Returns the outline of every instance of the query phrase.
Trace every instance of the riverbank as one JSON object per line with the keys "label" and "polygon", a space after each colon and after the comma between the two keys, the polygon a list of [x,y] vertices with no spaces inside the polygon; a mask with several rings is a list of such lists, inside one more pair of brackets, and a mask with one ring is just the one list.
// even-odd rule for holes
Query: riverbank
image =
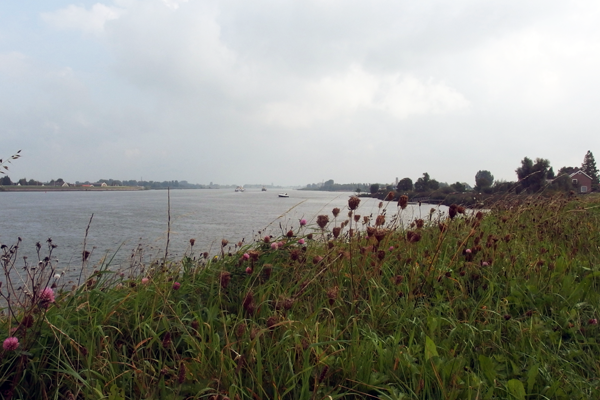
{"label": "riverbank", "polygon": [[[458,209],[456,213],[424,215],[405,228],[381,209],[372,216],[356,214],[352,199],[345,208],[321,213],[313,224],[301,222],[278,237],[267,237],[229,252],[230,244],[223,240],[221,255],[214,259],[192,250],[179,261],[159,259],[149,264],[134,261],[122,271],[113,271],[106,265],[92,267],[96,271],[78,286],[56,279],[50,264],[35,265],[40,282],[47,282],[36,290],[13,291],[12,302],[22,299],[22,306],[7,310],[0,329],[7,334],[0,367],[4,379],[0,390],[17,398],[65,397],[98,399],[103,398],[317,399],[402,398],[544,398],[563,399],[600,397],[600,370],[595,349],[600,335],[600,256],[597,251],[600,240],[600,201],[591,197],[570,198],[564,196],[548,198],[532,197],[495,204],[487,214]],[[5,248],[5,269],[13,258]],[[9,285],[1,286],[6,297]]]}
{"label": "riverbank", "polygon": [[135,186],[120,186],[116,187],[112,186],[100,187],[102,186],[94,187],[87,187],[77,186],[73,187],[51,186],[16,186],[0,186],[0,192],[59,192],[82,191],[130,191],[145,190],[145,187]]}

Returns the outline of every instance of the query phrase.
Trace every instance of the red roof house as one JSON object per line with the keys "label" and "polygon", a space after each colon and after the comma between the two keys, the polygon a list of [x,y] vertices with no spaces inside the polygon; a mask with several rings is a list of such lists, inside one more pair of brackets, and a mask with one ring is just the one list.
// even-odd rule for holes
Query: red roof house
{"label": "red roof house", "polygon": [[592,188],[592,178],[583,172],[584,171],[579,170],[569,175],[571,179],[573,184],[577,189],[577,193],[587,193],[591,192]]}

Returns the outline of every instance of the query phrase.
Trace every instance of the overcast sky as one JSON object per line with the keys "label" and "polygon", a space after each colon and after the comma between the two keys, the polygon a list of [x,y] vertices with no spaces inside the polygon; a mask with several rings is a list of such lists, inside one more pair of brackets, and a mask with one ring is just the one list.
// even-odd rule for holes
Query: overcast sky
{"label": "overcast sky", "polygon": [[580,166],[587,151],[600,152],[600,1],[501,1],[459,0],[451,1],[257,0],[107,0],[103,1],[13,0],[0,2],[0,159],[22,149],[22,157],[10,166],[9,177],[45,180],[62,178],[69,182],[104,179],[185,180],[194,183],[301,185],[331,179],[337,182],[391,183],[396,177],[416,180],[424,172],[441,182],[463,181],[473,185],[477,170],[489,170],[497,179],[516,180],[515,170],[524,156],[548,158],[556,171],[563,166]]}

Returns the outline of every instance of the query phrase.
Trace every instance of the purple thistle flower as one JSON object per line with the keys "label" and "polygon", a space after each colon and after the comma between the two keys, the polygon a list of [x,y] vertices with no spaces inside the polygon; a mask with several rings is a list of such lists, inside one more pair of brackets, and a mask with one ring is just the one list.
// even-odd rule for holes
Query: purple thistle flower
{"label": "purple thistle flower", "polygon": [[178,282],[174,282],[173,287],[172,285],[173,290],[178,290],[180,288],[181,284]]}
{"label": "purple thistle flower", "polygon": [[299,241],[298,239],[298,243],[302,245],[305,244],[305,240],[304,239],[300,239]]}
{"label": "purple thistle flower", "polygon": [[305,226],[307,223],[306,219],[301,219],[300,222],[300,226]]}
{"label": "purple thistle flower", "polygon": [[242,257],[243,257],[244,260],[248,260],[250,257],[250,256],[248,253],[244,253]]}
{"label": "purple thistle flower", "polygon": [[39,297],[41,302],[47,303],[51,303],[55,302],[55,298],[54,291],[50,288],[46,288],[40,293]]}
{"label": "purple thistle flower", "polygon": [[19,340],[15,337],[9,337],[4,340],[3,345],[3,349],[7,351],[12,351],[17,349],[19,345]]}

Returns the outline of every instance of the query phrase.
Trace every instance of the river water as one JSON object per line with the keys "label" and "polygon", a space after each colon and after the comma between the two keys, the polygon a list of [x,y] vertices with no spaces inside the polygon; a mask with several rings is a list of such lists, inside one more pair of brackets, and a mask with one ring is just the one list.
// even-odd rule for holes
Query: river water
{"label": "river water", "polygon": [[[52,254],[61,269],[80,265],[84,239],[86,240],[86,249],[91,252],[89,263],[97,263],[104,257],[114,257],[112,265],[127,262],[134,249],[143,249],[146,257],[152,260],[165,255],[170,212],[169,257],[175,259],[193,250],[193,255],[198,256],[201,252],[218,253],[222,238],[234,243],[244,240],[245,244],[266,234],[278,235],[299,226],[299,219],[304,218],[314,226],[318,214],[329,214],[332,221],[331,209],[339,207],[344,217],[347,212],[347,201],[351,193],[290,190],[288,198],[280,198],[276,192],[255,190],[236,192],[230,189],[170,190],[170,208],[168,191],[150,190],[146,191],[10,192],[0,193],[0,243],[10,246],[16,243],[18,237],[23,238],[18,253],[37,263],[35,243],[42,243],[42,255],[46,255],[46,239],[51,238],[56,247]],[[409,220],[428,215],[431,205],[411,205],[403,213],[404,220]],[[362,197],[358,213],[364,215],[377,214],[379,201]],[[388,205],[388,216],[397,213],[396,203]],[[196,241],[192,250],[189,245],[192,238]],[[89,224],[87,239],[85,234]]]}

